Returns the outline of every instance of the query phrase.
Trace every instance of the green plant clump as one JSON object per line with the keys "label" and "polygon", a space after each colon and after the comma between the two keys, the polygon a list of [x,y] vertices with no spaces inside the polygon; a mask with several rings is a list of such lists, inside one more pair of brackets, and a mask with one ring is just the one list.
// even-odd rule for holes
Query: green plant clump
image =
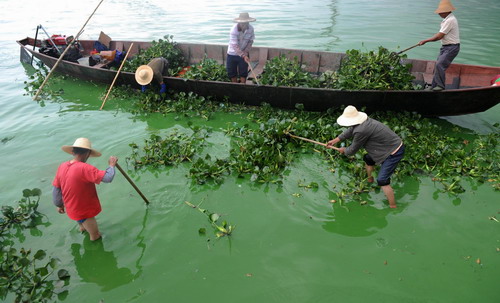
{"label": "green plant clump", "polygon": [[225,66],[220,64],[214,59],[207,58],[205,57],[201,62],[193,66],[188,70],[184,74],[182,77],[186,79],[202,80],[211,81],[229,82],[230,80],[227,73]]}
{"label": "green plant clump", "polygon": [[129,72],[135,72],[139,66],[148,64],[152,59],[162,57],[168,60],[169,64],[169,75],[175,75],[180,70],[187,64],[182,51],[178,48],[177,43],[173,41],[173,36],[165,35],[164,38],[166,40],[160,39],[157,41],[153,40],[151,43],[151,46],[144,50],[140,50],[139,53],[125,63],[122,70]]}
{"label": "green plant clump", "polygon": [[37,210],[41,193],[40,189],[23,189],[23,198],[18,202],[19,206],[15,209],[10,206],[3,206],[0,221],[0,299],[5,300],[11,293],[15,298],[15,302],[49,302],[53,301],[53,297],[56,293],[59,299],[64,299],[67,294],[67,290],[63,290],[64,286],[68,285],[70,274],[64,269],[60,269],[55,276],[55,272],[59,262],[58,258],[53,258],[47,257],[46,251],[39,249],[33,255],[31,250],[23,248],[17,249],[13,247],[13,239],[12,229],[20,230],[33,227],[40,222],[41,215]]}
{"label": "green plant clump", "polygon": [[350,90],[412,90],[413,86],[412,81],[414,78],[410,72],[411,64],[401,64],[401,59],[406,57],[406,55],[399,55],[389,52],[389,50],[383,47],[379,47],[378,52],[374,51],[362,52],[358,50],[350,50],[346,51],[346,56],[342,61],[340,69],[338,71],[338,80],[335,88]]}
{"label": "green plant clump", "polygon": [[260,84],[265,85],[299,87],[320,87],[320,83],[318,79],[309,73],[303,70],[298,61],[297,56],[292,60],[288,58],[284,55],[280,55],[269,60],[266,64],[263,72],[260,77]]}
{"label": "green plant clump", "polygon": [[209,131],[198,127],[192,127],[193,134],[180,133],[176,129],[170,134],[163,138],[158,135],[152,134],[149,139],[145,139],[145,144],[141,149],[137,144],[133,143],[129,144],[133,151],[131,156],[126,159],[131,161],[135,169],[145,166],[149,166],[157,168],[163,166],[173,166],[184,161],[191,161],[197,150],[199,150],[204,142]]}
{"label": "green plant clump", "polygon": [[[186,204],[191,207],[195,209],[198,209],[199,211],[207,216],[209,222],[214,229],[217,238],[220,238],[226,236],[230,236],[234,230],[235,226],[229,224],[225,221],[223,221],[219,224],[217,223],[221,217],[221,215],[216,213],[212,213],[206,209],[203,209],[199,207],[200,205],[197,206],[187,201],[185,201]],[[199,231],[200,235],[205,233],[205,229],[200,227]]]}

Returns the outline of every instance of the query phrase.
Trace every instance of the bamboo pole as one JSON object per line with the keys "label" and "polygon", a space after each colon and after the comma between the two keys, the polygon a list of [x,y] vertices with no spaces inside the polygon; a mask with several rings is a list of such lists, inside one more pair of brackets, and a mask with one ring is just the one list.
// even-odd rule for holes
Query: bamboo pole
{"label": "bamboo pole", "polygon": [[250,66],[250,69],[256,82],[258,83],[256,84],[260,86],[259,80],[257,78],[256,74],[255,74],[252,66],[250,62],[248,65]]}
{"label": "bamboo pole", "polygon": [[71,47],[83,32],[84,28],[87,24],[96,11],[104,0],[101,0],[97,6],[84,24],[78,33],[75,37],[66,48],[57,61],[54,65],[42,84],[33,98],[33,100],[37,100],[38,97],[46,83],[50,77],[51,75],[57,67],[60,62],[63,58],[66,53]]}
{"label": "bamboo pole", "polygon": [[104,106],[111,91],[115,83],[116,79],[117,79],[122,68],[134,44],[135,43],[132,43],[129,48],[118,70],[107,93],[99,110],[102,110],[103,106]]}
{"label": "bamboo pole", "polygon": [[148,200],[139,189],[127,174],[121,167],[117,162],[116,165],[116,166],[118,169],[132,186],[143,199],[146,204],[149,204],[149,202]]}
{"label": "bamboo pole", "polygon": [[327,148],[330,148],[339,151],[340,149],[334,146],[327,146],[327,144],[310,139],[293,135],[294,134],[286,133],[291,137],[296,138],[301,140],[309,142],[323,146]]}
{"label": "bamboo pole", "polygon": [[396,53],[398,55],[409,50],[414,48],[418,46],[419,46],[419,44],[415,44],[417,45],[414,45],[410,47]]}

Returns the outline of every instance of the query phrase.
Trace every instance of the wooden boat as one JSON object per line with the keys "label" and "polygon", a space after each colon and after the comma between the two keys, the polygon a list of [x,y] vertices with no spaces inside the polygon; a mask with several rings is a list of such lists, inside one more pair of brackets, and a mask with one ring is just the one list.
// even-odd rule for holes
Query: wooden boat
{"label": "wooden boat", "polygon": [[[379,111],[406,111],[417,112],[425,116],[442,116],[461,115],[486,111],[500,102],[500,87],[490,86],[490,79],[500,73],[500,67],[494,67],[459,64],[452,64],[447,71],[446,90],[437,92],[421,90],[390,91],[362,90],[337,90],[331,89],[273,86],[249,83],[245,85],[225,82],[190,80],[166,76],[164,80],[169,88],[177,91],[192,92],[204,96],[212,96],[221,100],[227,96],[230,102],[251,105],[261,105],[264,101],[275,107],[286,109],[293,109],[297,103],[304,104],[304,109],[310,111],[321,111],[347,105],[353,105],[368,112]],[[254,71],[260,74],[267,60],[282,54],[290,58],[297,57],[306,70],[312,73],[320,73],[338,68],[345,54],[339,53],[304,50],[260,47],[253,47],[250,56],[256,59]],[[89,66],[62,60],[57,67],[56,71],[86,80],[90,80],[109,84],[113,81],[116,71],[103,68]],[[190,65],[200,62],[205,56],[215,59],[221,64],[225,64],[227,45],[179,43],[178,45]],[[28,37],[18,41],[21,51],[21,60],[25,62],[31,60],[32,55],[52,69],[58,59],[42,54],[35,49],[40,46],[41,41]],[[415,78],[415,83],[431,83],[435,61],[405,59],[413,65],[411,71]],[[125,51],[133,44],[129,57],[150,46],[150,42],[122,41],[111,41],[110,48]],[[139,87],[134,78],[134,72],[121,72],[116,84],[129,84]],[[79,40],[86,51],[93,49],[94,40]]]}

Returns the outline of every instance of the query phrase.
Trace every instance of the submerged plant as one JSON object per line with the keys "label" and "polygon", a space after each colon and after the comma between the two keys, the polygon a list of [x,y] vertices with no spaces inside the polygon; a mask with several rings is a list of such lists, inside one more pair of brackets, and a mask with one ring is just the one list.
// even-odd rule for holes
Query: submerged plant
{"label": "submerged plant", "polygon": [[[223,221],[219,224],[220,223],[217,223],[221,217],[221,215],[216,213],[212,213],[205,209],[200,208],[199,205],[197,206],[187,201],[185,201],[186,204],[191,207],[198,210],[207,216],[209,222],[214,229],[217,238],[218,238],[231,235],[235,227],[235,226],[229,224],[225,221]],[[204,230],[200,228],[200,232]]]}

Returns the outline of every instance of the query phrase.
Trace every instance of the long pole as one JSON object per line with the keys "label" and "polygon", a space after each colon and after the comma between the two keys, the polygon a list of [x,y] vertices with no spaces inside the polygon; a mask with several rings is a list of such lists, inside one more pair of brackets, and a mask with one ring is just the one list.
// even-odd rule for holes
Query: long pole
{"label": "long pole", "polygon": [[323,146],[329,148],[339,151],[340,149],[336,147],[332,146],[327,146],[327,144],[321,142],[315,141],[311,139],[306,138],[293,135],[294,134],[286,133],[291,137],[296,138],[301,140],[309,142]]}
{"label": "long pole", "polygon": [[[40,26],[41,25],[38,25],[36,30],[35,39],[33,47],[33,51],[35,51],[35,48],[37,44],[37,38]],[[31,59],[30,65],[33,65],[34,56],[32,54]]]}
{"label": "long pole", "polygon": [[134,44],[135,43],[131,43],[131,44],[121,64],[107,93],[99,110],[103,110],[102,109],[105,104],[110,93],[121,70]]}
{"label": "long pole", "polygon": [[415,44],[417,45],[414,45],[410,47],[396,53],[397,54],[399,55],[400,54],[416,47],[420,45],[419,44]]}
{"label": "long pole", "polygon": [[37,92],[33,98],[33,100],[37,100],[37,99],[43,88],[46,83],[50,77],[52,73],[56,68],[66,53],[71,47],[83,32],[84,28],[90,19],[94,14],[104,0],[101,0],[95,9],[89,17],[78,33],[75,37],[66,48],[52,68],[51,70],[39,88]]}
{"label": "long pole", "polygon": [[146,198],[135,184],[127,174],[121,167],[117,162],[116,165],[116,166],[118,169],[132,186],[143,199],[146,204],[149,204],[149,202],[147,198]]}
{"label": "long pole", "polygon": [[248,64],[255,80],[257,83],[257,85],[261,86],[260,85],[260,84],[257,78],[256,74],[255,74],[253,69],[251,63]]}

